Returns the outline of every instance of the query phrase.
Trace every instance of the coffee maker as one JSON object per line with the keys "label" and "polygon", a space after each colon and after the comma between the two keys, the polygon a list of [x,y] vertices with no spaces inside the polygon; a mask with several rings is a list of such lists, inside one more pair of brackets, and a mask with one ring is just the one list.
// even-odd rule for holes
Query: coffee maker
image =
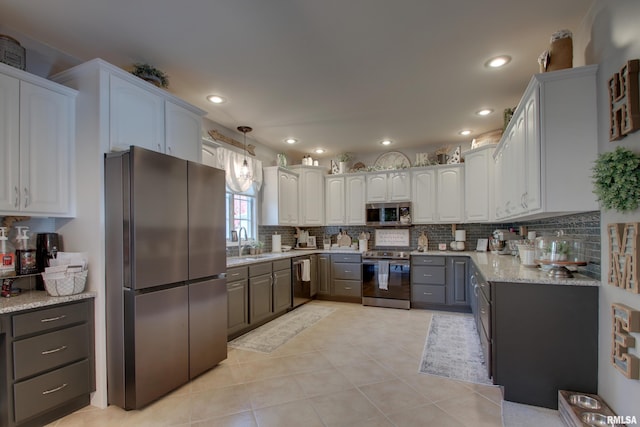
{"label": "coffee maker", "polygon": [[[36,239],[36,264],[39,272],[44,272],[45,268],[49,266],[49,259],[56,258],[57,252],[62,250],[62,242],[58,233],[38,233]],[[36,285],[37,289],[42,290],[44,289],[44,283],[40,274],[37,277]]]}

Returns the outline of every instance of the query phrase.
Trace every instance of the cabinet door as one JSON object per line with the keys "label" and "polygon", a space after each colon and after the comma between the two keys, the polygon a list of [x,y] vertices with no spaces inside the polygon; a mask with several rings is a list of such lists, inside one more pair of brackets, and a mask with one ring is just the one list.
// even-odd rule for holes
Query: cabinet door
{"label": "cabinet door", "polygon": [[165,109],[164,101],[161,97],[111,74],[110,79],[110,150],[115,151],[127,150],[131,144],[159,152],[165,152],[165,127],[164,123]]}
{"label": "cabinet door", "polygon": [[409,172],[392,172],[387,175],[388,195],[388,201],[407,201],[411,200],[411,178]]}
{"label": "cabinet door", "polygon": [[328,177],[326,180],[326,199],[325,203],[326,209],[326,225],[345,225],[345,205],[346,201],[345,196],[345,177]]}
{"label": "cabinet door", "polygon": [[501,219],[505,217],[504,204],[505,182],[503,182],[503,158],[504,152],[502,150],[496,154],[493,164],[494,170],[494,183],[493,187],[494,195],[494,219]]}
{"label": "cabinet door", "polygon": [[0,74],[0,164],[2,180],[0,182],[0,212],[4,211],[11,212],[17,211],[20,205],[19,198],[20,187],[19,180],[19,103],[20,84],[18,79]]}
{"label": "cabinet door", "polygon": [[189,378],[192,379],[216,365],[227,358],[227,292],[226,279],[215,279],[189,284]]}
{"label": "cabinet door", "polygon": [[249,278],[249,293],[250,315],[250,323],[254,324],[269,317],[273,313],[272,286],[272,274],[267,274],[264,275]]}
{"label": "cabinet door", "polygon": [[438,221],[450,223],[455,222],[462,222],[464,210],[464,197],[463,193],[464,177],[464,170],[460,165],[447,168],[437,169],[437,199]]}
{"label": "cabinet door", "polygon": [[201,158],[201,133],[202,121],[200,116],[180,106],[165,100],[165,128],[166,140],[165,149],[166,153],[189,161],[200,162]]}
{"label": "cabinet door", "polygon": [[464,188],[465,200],[465,217],[466,221],[470,221],[477,222],[490,220],[490,195],[492,191],[491,186],[493,183],[491,179],[492,170],[490,169],[488,159],[491,153],[490,150],[484,150],[470,153],[465,156],[465,184]]}
{"label": "cabinet door", "polygon": [[462,257],[449,257],[447,260],[448,264],[446,273],[447,277],[446,283],[447,291],[447,304],[452,305],[469,305],[467,283],[468,273],[467,269],[468,263],[468,258]]}
{"label": "cabinet door", "polygon": [[299,191],[299,199],[300,207],[299,212],[300,218],[300,225],[312,225],[319,226],[324,225],[324,196],[324,176],[322,171],[317,169],[311,169],[309,170],[303,170],[301,176],[298,181]]}
{"label": "cabinet door", "polygon": [[279,180],[278,207],[279,205],[279,223],[282,225],[298,225],[298,176],[284,172],[279,172],[278,178]]}
{"label": "cabinet door", "polygon": [[540,122],[538,114],[539,95],[539,91],[534,91],[533,96],[525,103],[525,139],[526,183],[525,204],[528,211],[535,211],[542,208],[541,189],[541,166],[540,139],[539,130]]}
{"label": "cabinet door", "polygon": [[366,194],[367,194],[366,201],[369,202],[387,202],[387,176],[386,172],[381,174],[371,174],[367,175]]}
{"label": "cabinet door", "polygon": [[351,177],[346,177],[346,197],[345,202],[346,224],[351,225],[364,225],[366,221],[365,206],[365,180],[364,176],[353,176]]}
{"label": "cabinet door", "polygon": [[436,172],[434,168],[428,170],[421,170],[412,172],[413,197],[412,210],[412,222],[415,224],[436,222]]}
{"label": "cabinet door", "polygon": [[273,277],[274,277],[273,286],[273,309],[274,313],[279,313],[285,311],[292,306],[292,286],[291,279],[292,281],[291,269],[287,270],[281,270],[274,272]]}
{"label": "cabinet door", "polygon": [[227,334],[230,335],[245,328],[249,325],[248,296],[248,281],[245,279],[233,282],[227,284]]}
{"label": "cabinet door", "polygon": [[20,87],[20,176],[21,210],[26,213],[66,214],[70,212],[72,153],[75,130],[74,112],[75,100],[66,95],[25,82],[21,82]]}
{"label": "cabinet door", "polygon": [[318,257],[318,291],[317,291],[319,295],[330,295],[331,291],[330,285],[331,281],[330,271],[331,269],[330,258],[328,255],[320,254]]}

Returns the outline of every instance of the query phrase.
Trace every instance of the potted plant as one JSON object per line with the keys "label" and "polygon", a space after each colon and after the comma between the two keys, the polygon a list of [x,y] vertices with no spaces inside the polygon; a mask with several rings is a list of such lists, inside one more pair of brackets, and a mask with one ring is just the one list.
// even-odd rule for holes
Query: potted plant
{"label": "potted plant", "polygon": [[162,71],[145,63],[136,63],[131,73],[142,79],[151,83],[158,87],[164,88],[168,88],[169,84],[168,75]]}
{"label": "potted plant", "polygon": [[602,153],[595,162],[592,175],[594,186],[594,192],[597,196],[599,201],[604,209],[614,209],[621,212],[627,212],[636,210],[640,202],[640,156],[629,150],[619,146],[613,151]]}
{"label": "potted plant", "polygon": [[347,162],[349,162],[352,158],[352,157],[351,153],[345,152],[338,156],[339,166],[339,173],[342,173],[341,174],[346,172]]}

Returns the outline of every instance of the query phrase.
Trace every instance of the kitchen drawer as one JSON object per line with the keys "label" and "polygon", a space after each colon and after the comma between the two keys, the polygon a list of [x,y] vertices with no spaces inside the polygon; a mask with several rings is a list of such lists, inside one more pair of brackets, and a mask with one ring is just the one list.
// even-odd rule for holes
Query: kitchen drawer
{"label": "kitchen drawer", "polygon": [[361,261],[361,256],[358,254],[332,254],[331,257],[332,262],[349,263],[360,263]]}
{"label": "kitchen drawer", "polygon": [[88,304],[85,302],[67,305],[61,305],[46,309],[43,309],[27,313],[13,316],[13,337],[16,338],[26,335],[45,331],[77,323],[88,321]]}
{"label": "kitchen drawer", "polygon": [[411,268],[412,283],[420,284],[441,285],[445,285],[445,271],[446,267],[431,267],[420,266]]}
{"label": "kitchen drawer", "polygon": [[415,266],[445,266],[446,257],[442,256],[411,256],[411,264]]}
{"label": "kitchen drawer", "polygon": [[362,265],[359,263],[333,263],[332,277],[335,279],[351,280],[355,280],[360,281],[362,277]]}
{"label": "kitchen drawer", "polygon": [[232,282],[237,280],[246,279],[248,278],[248,268],[246,267],[236,267],[234,268],[228,268],[227,271],[227,280],[228,282]]}
{"label": "kitchen drawer", "polygon": [[491,301],[491,293],[490,284],[481,277],[483,276],[479,276],[478,279],[479,291],[480,289],[479,294],[482,293],[489,302]]}
{"label": "kitchen drawer", "polygon": [[14,380],[19,380],[26,377],[82,359],[88,358],[89,354],[88,344],[89,340],[88,324],[82,324],[73,327],[13,342],[14,366]]}
{"label": "kitchen drawer", "polygon": [[272,262],[262,263],[249,266],[249,275],[250,277],[254,277],[266,274],[271,274],[272,272],[272,265]]}
{"label": "kitchen drawer", "polygon": [[490,320],[491,312],[491,306],[487,299],[481,291],[478,296],[479,312],[479,317],[487,337],[492,338],[492,333]]}
{"label": "kitchen drawer", "polygon": [[14,392],[15,422],[18,423],[40,413],[65,403],[72,399],[91,392],[90,378],[91,374],[89,361],[85,359],[81,361],[22,382],[16,383],[13,388]]}
{"label": "kitchen drawer", "polygon": [[333,280],[334,290],[334,296],[346,296],[361,297],[362,293],[361,288],[361,282],[352,280]]}
{"label": "kitchen drawer", "polygon": [[491,350],[491,341],[484,332],[481,326],[479,332],[480,342],[483,353],[485,364],[487,371],[488,377],[492,377],[493,373],[491,372],[492,362],[491,357],[492,359]]}
{"label": "kitchen drawer", "polygon": [[411,285],[411,300],[417,302],[431,303],[438,304],[445,304],[445,292],[446,288],[444,286],[432,285]]}
{"label": "kitchen drawer", "polygon": [[285,270],[286,269],[291,269],[291,259],[285,259],[281,260],[273,261],[273,271]]}

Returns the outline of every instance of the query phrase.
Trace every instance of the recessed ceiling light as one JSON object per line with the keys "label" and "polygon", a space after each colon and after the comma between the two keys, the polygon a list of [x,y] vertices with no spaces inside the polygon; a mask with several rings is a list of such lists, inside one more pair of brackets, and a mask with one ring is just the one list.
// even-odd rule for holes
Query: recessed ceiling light
{"label": "recessed ceiling light", "polygon": [[492,113],[494,111],[491,109],[483,109],[476,112],[476,114],[480,116],[486,116]]}
{"label": "recessed ceiling light", "polygon": [[218,95],[211,95],[207,97],[208,98],[206,99],[215,104],[220,104],[225,102],[227,100],[223,97]]}
{"label": "recessed ceiling light", "polygon": [[463,130],[458,133],[463,136],[467,136],[471,134],[472,131],[470,130]]}
{"label": "recessed ceiling light", "polygon": [[326,151],[325,150],[321,148],[318,148],[313,151],[317,154],[322,154]]}
{"label": "recessed ceiling light", "polygon": [[499,68],[507,64],[511,61],[511,57],[507,55],[502,55],[489,59],[484,65],[490,68]]}
{"label": "recessed ceiling light", "polygon": [[379,142],[383,145],[387,146],[392,144],[392,141],[390,140],[382,140],[384,141]]}
{"label": "recessed ceiling light", "polygon": [[298,141],[296,139],[292,138],[287,138],[285,141],[286,143],[290,144],[294,144]]}

